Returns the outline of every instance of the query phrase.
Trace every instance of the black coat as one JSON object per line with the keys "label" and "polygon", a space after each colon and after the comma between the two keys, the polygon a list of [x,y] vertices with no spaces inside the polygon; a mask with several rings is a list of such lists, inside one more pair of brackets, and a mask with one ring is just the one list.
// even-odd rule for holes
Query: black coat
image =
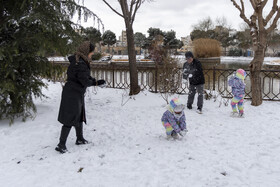
{"label": "black coat", "polygon": [[[193,62],[189,64],[188,62],[185,62],[183,66],[183,77],[184,79],[188,79],[189,77],[189,81],[191,85],[196,85],[205,84],[205,80],[203,72],[202,66],[199,60],[195,59],[193,59]],[[191,74],[192,74],[192,77],[188,76]]]}
{"label": "black coat", "polygon": [[63,88],[60,107],[59,111],[58,120],[61,123],[68,126],[74,126],[80,122],[86,122],[85,108],[84,97],[87,87],[91,86],[96,85],[96,80],[90,76],[90,67],[81,57],[78,63],[77,63],[74,55],[68,57],[70,64],[67,70],[67,82]]}

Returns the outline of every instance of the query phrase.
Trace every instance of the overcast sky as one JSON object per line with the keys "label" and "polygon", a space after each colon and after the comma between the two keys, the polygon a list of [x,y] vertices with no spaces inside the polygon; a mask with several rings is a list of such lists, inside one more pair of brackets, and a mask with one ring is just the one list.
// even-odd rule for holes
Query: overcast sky
{"label": "overcast sky", "polygon": [[[239,11],[235,8],[230,0],[154,0],[151,2],[146,1],[139,9],[133,26],[134,32],[141,32],[147,36],[147,31],[150,27],[159,28],[163,31],[175,30],[177,38],[183,37],[189,35],[192,30],[192,26],[208,16],[214,21],[219,17],[225,17],[232,28],[239,30],[240,24],[245,22],[239,17]],[[123,18],[114,13],[102,0],[84,0],[84,5],[87,7],[99,16],[103,22],[105,30],[110,30],[114,32],[118,38],[120,35],[122,30],[125,30],[125,26]],[[248,19],[251,14],[252,10],[248,0],[245,0],[245,8]],[[108,0],[107,2],[111,3],[113,7],[121,13],[120,6],[117,0]],[[273,0],[268,1],[266,12],[271,9]],[[86,26],[93,26],[93,21],[91,20],[84,24]],[[241,1],[237,0],[237,4]]]}

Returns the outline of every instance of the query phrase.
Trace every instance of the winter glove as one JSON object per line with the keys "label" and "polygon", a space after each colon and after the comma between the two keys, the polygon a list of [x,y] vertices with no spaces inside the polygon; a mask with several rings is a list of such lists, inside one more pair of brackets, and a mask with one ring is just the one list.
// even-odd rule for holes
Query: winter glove
{"label": "winter glove", "polygon": [[101,88],[103,88],[107,87],[107,84],[105,83],[98,86]]}
{"label": "winter glove", "polygon": [[98,86],[100,86],[106,83],[105,80],[98,80],[97,83]]}
{"label": "winter glove", "polygon": [[107,87],[107,85],[105,81],[106,80],[98,80],[97,83],[98,86],[102,88]]}
{"label": "winter glove", "polygon": [[189,73],[188,69],[184,69],[183,72],[183,74],[187,75]]}
{"label": "winter glove", "polygon": [[235,73],[231,74],[229,77],[228,75],[228,80],[232,79],[237,75]]}
{"label": "winter glove", "polygon": [[186,135],[187,131],[187,129],[183,129],[185,130],[182,130],[178,133],[183,137]]}

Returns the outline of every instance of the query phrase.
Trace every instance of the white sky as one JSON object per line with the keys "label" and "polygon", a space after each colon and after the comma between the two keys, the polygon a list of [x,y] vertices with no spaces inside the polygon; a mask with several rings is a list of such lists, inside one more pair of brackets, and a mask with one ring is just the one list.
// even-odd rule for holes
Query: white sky
{"label": "white sky", "polygon": [[[210,16],[213,21],[218,17],[225,17],[227,20],[229,25],[238,30],[243,22],[239,15],[239,11],[235,8],[230,0],[216,0],[214,1],[206,0],[154,0],[151,2],[145,2],[138,11],[134,25],[134,32],[142,32],[143,34],[147,34],[147,30],[151,27],[155,28],[159,28],[164,31],[175,30],[177,39],[178,38],[189,35],[192,30],[192,26],[208,16]],[[104,24],[106,30],[110,30],[114,32],[118,38],[120,35],[122,30],[125,30],[124,20],[110,9],[102,0],[84,0],[84,4],[101,18]],[[252,11],[249,1],[245,0],[245,13],[249,18],[249,15]],[[120,6],[116,0],[108,0],[109,3],[120,12]],[[269,0],[265,13],[272,8],[272,0]],[[89,21],[84,25],[92,27],[93,21]],[[237,0],[237,4],[241,1]]]}

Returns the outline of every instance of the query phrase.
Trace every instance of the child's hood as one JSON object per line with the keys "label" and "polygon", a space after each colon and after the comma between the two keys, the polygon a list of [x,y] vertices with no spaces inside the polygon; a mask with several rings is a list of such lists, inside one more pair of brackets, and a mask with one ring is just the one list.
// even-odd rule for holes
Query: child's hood
{"label": "child's hood", "polygon": [[173,113],[174,113],[174,108],[176,110],[183,111],[184,109],[184,105],[182,104],[181,103],[179,99],[177,98],[175,98],[171,100],[168,106],[168,110]]}
{"label": "child's hood", "polygon": [[244,80],[246,76],[246,71],[242,69],[238,69],[236,72],[236,77],[240,79]]}

